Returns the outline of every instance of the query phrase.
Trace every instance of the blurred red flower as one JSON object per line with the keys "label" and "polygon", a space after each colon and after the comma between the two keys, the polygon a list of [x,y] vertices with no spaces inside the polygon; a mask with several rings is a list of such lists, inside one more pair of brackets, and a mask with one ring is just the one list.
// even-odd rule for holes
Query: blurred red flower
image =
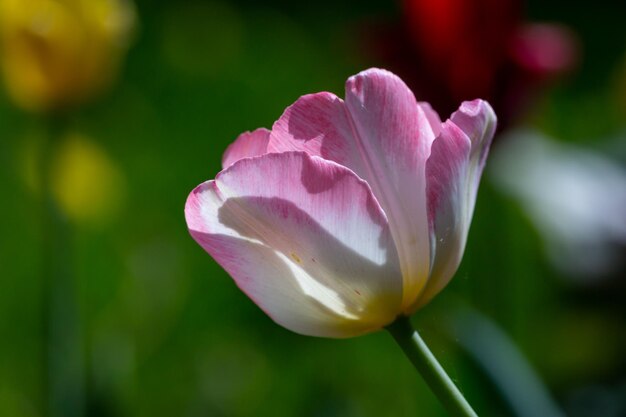
{"label": "blurred red flower", "polygon": [[402,5],[403,15],[403,24],[393,28],[389,26],[368,33],[367,50],[378,60],[405,79],[420,100],[429,101],[440,114],[449,114],[460,101],[481,97],[491,102],[504,126],[516,118],[527,106],[532,97],[549,81],[573,68],[578,59],[578,49],[575,35],[566,27],[556,24],[524,24],[521,1],[511,0],[404,0]]}

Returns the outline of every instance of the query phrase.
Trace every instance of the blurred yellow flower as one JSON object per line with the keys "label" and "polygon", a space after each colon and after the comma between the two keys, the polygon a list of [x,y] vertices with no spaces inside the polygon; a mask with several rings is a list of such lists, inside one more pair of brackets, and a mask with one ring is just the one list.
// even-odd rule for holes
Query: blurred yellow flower
{"label": "blurred yellow flower", "polygon": [[75,133],[66,137],[55,153],[52,168],[51,186],[53,195],[60,209],[64,212],[66,216],[74,221],[93,223],[101,223],[116,215],[122,204],[125,193],[125,180],[121,171],[105,151],[96,142],[85,136]]}
{"label": "blurred yellow flower", "polygon": [[0,0],[0,39],[2,71],[9,94],[17,104],[28,110],[41,111],[56,110],[83,102],[99,92],[115,77],[120,62],[128,47],[130,36],[135,19],[134,9],[130,1],[120,0]]}

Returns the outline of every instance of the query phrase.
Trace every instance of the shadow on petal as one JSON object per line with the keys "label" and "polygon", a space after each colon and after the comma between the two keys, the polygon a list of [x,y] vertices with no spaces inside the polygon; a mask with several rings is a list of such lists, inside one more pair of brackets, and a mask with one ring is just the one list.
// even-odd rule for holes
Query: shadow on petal
{"label": "shadow on petal", "polygon": [[[279,324],[299,333],[322,336],[345,337],[366,333],[378,329],[393,320],[398,312],[402,293],[402,279],[397,263],[397,255],[385,249],[393,246],[388,229],[382,226],[371,237],[376,246],[366,257],[322,227],[308,214],[289,201],[278,198],[252,197],[227,198],[218,211],[219,223],[232,234],[210,234],[191,231],[198,241],[236,281],[239,287]],[[368,246],[371,242],[351,242]]]}

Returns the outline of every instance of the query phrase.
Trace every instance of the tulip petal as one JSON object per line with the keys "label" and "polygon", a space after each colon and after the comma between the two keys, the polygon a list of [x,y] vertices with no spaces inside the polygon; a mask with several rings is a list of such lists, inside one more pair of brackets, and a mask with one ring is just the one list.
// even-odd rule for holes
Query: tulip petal
{"label": "tulip petal", "polygon": [[273,125],[268,148],[270,152],[303,151],[312,155],[336,162],[345,166],[350,163],[354,142],[349,120],[343,100],[331,93],[325,92],[301,96],[294,104],[287,108],[283,114]]}
{"label": "tulip petal", "polygon": [[367,181],[390,220],[390,227],[397,246],[404,278],[403,312],[413,302],[426,283],[430,266],[430,243],[426,203],[426,180],[425,167],[431,144],[435,137],[428,117],[422,107],[418,105],[413,94],[400,78],[386,71],[373,69],[365,71],[348,79],[346,86],[346,104],[349,110],[364,163],[355,172]]}
{"label": "tulip petal", "polygon": [[409,88],[396,76],[384,70],[370,69],[350,78],[346,84],[346,102],[329,93],[320,93],[302,97],[283,114],[273,127],[268,148],[272,151],[300,150],[336,162],[349,168],[370,185],[374,194],[388,217],[392,234],[397,247],[404,280],[403,311],[413,302],[427,281],[430,265],[430,242],[426,203],[425,163],[430,151],[430,145],[436,136],[432,125],[439,117],[431,109],[418,104]]}
{"label": "tulip petal", "polygon": [[190,194],[185,209],[188,226],[193,237],[234,279],[239,287],[277,323],[295,332],[308,335],[331,337],[351,337],[379,329],[395,319],[402,296],[402,280],[396,252],[385,215],[367,184],[348,169],[335,163],[300,152],[268,153],[260,157],[243,159],[221,172],[215,180],[202,184]]}
{"label": "tulip petal", "polygon": [[237,161],[244,158],[258,156],[267,153],[270,131],[264,128],[259,128],[251,132],[245,132],[238,136],[234,142],[228,146],[223,155],[222,161],[223,170]]}
{"label": "tulip petal", "polygon": [[462,258],[473,213],[479,183],[490,144],[494,134],[496,125],[496,116],[488,103],[480,99],[469,102],[464,102],[461,106],[442,127],[441,133],[433,143],[431,149],[431,154],[427,162],[427,194],[433,259],[430,278],[423,292],[411,310],[414,310],[424,305],[446,286],[456,271]]}
{"label": "tulip petal", "polygon": [[418,103],[425,115],[429,123],[435,137],[438,136],[441,130],[441,126],[442,122],[438,114],[432,107],[428,102],[420,102]]}

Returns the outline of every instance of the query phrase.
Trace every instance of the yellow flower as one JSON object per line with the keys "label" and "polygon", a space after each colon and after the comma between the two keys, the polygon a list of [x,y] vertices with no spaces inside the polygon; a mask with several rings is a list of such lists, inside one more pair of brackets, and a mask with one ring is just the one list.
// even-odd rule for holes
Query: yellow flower
{"label": "yellow flower", "polygon": [[62,141],[58,150],[55,154],[52,169],[52,193],[59,207],[68,218],[78,222],[97,224],[105,222],[115,216],[123,203],[126,185],[123,173],[103,148],[90,138],[80,134],[72,133]]}
{"label": "yellow flower", "polygon": [[129,1],[119,0],[0,0],[0,39],[2,71],[9,95],[24,109],[36,111],[56,110],[81,103],[91,98],[109,84],[116,74],[121,60],[128,47],[130,34],[135,18],[134,9]]}

